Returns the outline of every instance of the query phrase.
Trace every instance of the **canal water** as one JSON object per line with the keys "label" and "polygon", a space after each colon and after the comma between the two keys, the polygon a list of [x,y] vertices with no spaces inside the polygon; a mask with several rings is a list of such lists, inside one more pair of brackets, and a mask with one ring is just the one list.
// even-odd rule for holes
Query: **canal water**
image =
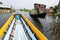
{"label": "canal water", "polygon": [[43,19],[44,18],[34,18],[30,17],[29,13],[27,12],[22,12],[34,25],[45,35],[48,39],[49,40],[60,40],[60,17],[56,16],[58,17],[52,16],[45,15],[47,16]]}
{"label": "canal water", "polygon": [[60,24],[59,26],[60,22],[60,18],[57,16],[58,17],[52,16],[45,15],[47,16],[43,19],[39,18],[38,19],[41,23],[43,27],[43,32],[46,37],[50,40],[60,40]]}
{"label": "canal water", "polygon": [[[39,30],[40,31],[49,39],[47,40],[60,40],[60,17],[51,16],[45,15],[47,16],[43,19],[44,18],[34,18],[30,17],[29,13],[27,12],[18,12],[23,14],[36,26]],[[11,15],[10,13],[5,13],[7,14],[0,14],[0,28],[1,28],[3,24],[4,24]]]}
{"label": "canal water", "polygon": [[1,28],[11,15],[11,13],[1,13],[0,16],[0,28]]}

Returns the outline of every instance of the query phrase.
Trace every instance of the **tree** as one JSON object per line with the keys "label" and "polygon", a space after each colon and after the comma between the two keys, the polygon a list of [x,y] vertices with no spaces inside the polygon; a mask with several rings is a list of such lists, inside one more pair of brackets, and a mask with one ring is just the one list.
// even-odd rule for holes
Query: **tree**
{"label": "tree", "polygon": [[54,12],[57,13],[58,9],[58,5],[57,4],[54,8]]}
{"label": "tree", "polygon": [[21,8],[20,11],[23,11]]}
{"label": "tree", "polygon": [[3,4],[1,1],[0,4]]}

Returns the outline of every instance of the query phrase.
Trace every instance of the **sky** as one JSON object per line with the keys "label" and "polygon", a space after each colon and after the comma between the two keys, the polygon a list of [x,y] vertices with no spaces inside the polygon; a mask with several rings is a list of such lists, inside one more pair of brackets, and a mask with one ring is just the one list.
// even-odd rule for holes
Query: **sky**
{"label": "sky", "polygon": [[50,6],[54,6],[58,4],[59,0],[0,0],[0,2],[3,2],[3,5],[12,5],[13,8],[18,9],[26,8],[27,9],[34,9],[34,3],[44,4],[48,7],[45,8],[49,8]]}

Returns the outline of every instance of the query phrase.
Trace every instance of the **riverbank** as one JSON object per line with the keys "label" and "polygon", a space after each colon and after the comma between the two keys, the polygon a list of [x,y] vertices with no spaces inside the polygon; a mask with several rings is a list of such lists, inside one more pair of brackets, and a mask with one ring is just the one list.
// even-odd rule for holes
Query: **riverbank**
{"label": "riverbank", "polygon": [[10,13],[15,12],[15,9],[9,10],[4,9],[0,9],[0,14],[3,13]]}

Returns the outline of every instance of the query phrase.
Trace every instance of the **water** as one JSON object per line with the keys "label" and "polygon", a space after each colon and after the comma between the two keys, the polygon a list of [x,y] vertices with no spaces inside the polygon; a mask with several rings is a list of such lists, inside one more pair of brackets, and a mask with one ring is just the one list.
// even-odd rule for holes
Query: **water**
{"label": "water", "polygon": [[11,13],[4,13],[0,14],[0,28],[1,28],[11,15]]}
{"label": "water", "polygon": [[48,38],[48,40],[60,40],[60,17],[50,16],[46,15],[46,17],[44,19],[40,18],[31,18],[28,12],[20,12],[23,13],[35,26]]}
{"label": "water", "polygon": [[44,32],[43,32],[46,37],[50,40],[60,40],[60,24],[59,26],[60,22],[60,18],[54,16],[50,16],[46,15],[47,16],[43,19],[39,18],[38,19],[41,23],[43,26],[43,28]]}

